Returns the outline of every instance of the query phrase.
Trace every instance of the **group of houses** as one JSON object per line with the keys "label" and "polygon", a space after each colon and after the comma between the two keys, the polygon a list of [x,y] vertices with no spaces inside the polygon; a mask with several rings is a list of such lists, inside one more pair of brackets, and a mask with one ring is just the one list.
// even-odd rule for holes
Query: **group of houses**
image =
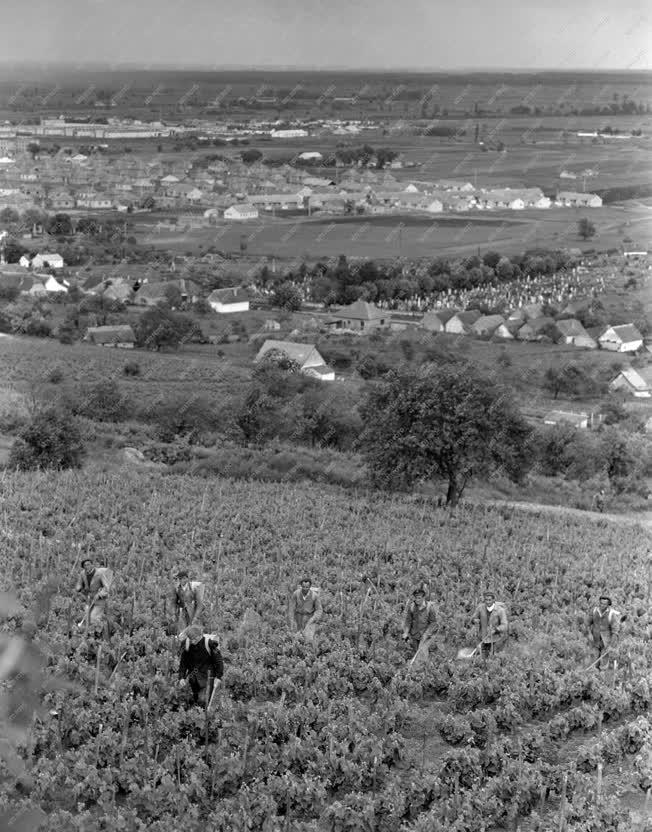
{"label": "group of houses", "polygon": [[[62,147],[55,155],[34,155],[25,150],[0,158],[0,208],[7,206],[22,210],[35,206],[54,211],[76,210],[86,212],[149,210],[153,208],[189,214],[202,226],[220,221],[252,221],[267,212],[316,211],[338,214],[350,212],[373,213],[412,211],[439,213],[444,211],[545,209],[554,206],[591,208],[600,206],[603,200],[596,194],[560,191],[554,198],[545,195],[540,188],[479,188],[464,180],[415,181],[410,183],[398,180],[389,168],[404,167],[404,162],[398,158],[385,169],[375,170],[354,165],[346,168],[338,167],[334,178],[296,164],[287,164],[271,167],[260,162],[246,163],[238,158],[218,158],[205,165],[196,165],[183,154],[177,159],[141,158],[128,153],[117,158],[96,152],[80,153],[72,147]],[[302,154],[313,158],[322,154],[313,151]]]}
{"label": "group of houses", "polygon": [[532,304],[516,309],[507,316],[496,314],[483,314],[477,309],[465,310],[443,309],[426,312],[422,317],[397,315],[360,300],[339,310],[323,323],[331,330],[361,333],[384,328],[399,330],[410,328],[419,328],[430,332],[483,337],[509,341],[550,342],[588,349],[602,349],[623,353],[633,353],[643,349],[644,338],[633,324],[602,327],[587,330],[575,316],[582,308],[582,302],[574,301],[568,304],[556,318],[545,315],[541,304]]}

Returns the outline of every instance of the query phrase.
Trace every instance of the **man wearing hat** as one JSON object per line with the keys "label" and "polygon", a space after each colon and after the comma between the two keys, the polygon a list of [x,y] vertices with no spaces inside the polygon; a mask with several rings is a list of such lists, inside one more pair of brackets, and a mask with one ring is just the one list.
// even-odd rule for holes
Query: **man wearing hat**
{"label": "man wearing hat", "polygon": [[402,637],[404,641],[408,643],[410,648],[413,652],[433,634],[435,626],[435,605],[426,599],[426,592],[422,583],[413,590],[413,597],[407,606],[404,619]]}
{"label": "man wearing hat", "polygon": [[200,622],[203,609],[205,588],[203,582],[190,580],[188,570],[184,567],[180,567],[176,573],[176,583],[174,587],[172,603],[175,611],[175,627],[186,627]]}
{"label": "man wearing hat", "polygon": [[[217,641],[210,635],[205,635],[199,625],[193,624],[182,631],[178,638],[183,644],[181,654],[178,674],[180,687],[190,686],[195,704],[205,705],[210,701],[214,682],[221,679],[223,675],[223,659]],[[209,690],[209,676],[211,681]]]}
{"label": "man wearing hat", "polygon": [[494,592],[486,591],[483,595],[483,601],[477,606],[472,619],[477,628],[481,643],[482,654],[485,658],[501,649],[507,641],[509,628],[506,610],[503,604],[496,602]]}
{"label": "man wearing hat", "polygon": [[604,595],[599,597],[598,606],[594,607],[587,619],[587,626],[598,653],[598,667],[603,666],[605,653],[611,650],[615,645],[620,626],[620,613],[612,607],[612,600],[610,596]]}

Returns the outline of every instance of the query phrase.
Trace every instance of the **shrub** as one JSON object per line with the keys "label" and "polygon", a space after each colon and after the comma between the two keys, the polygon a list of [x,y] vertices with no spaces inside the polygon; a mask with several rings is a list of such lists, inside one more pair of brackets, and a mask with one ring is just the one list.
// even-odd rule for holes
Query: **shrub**
{"label": "shrub", "polygon": [[104,422],[121,422],[131,417],[134,409],[131,401],[121,391],[117,381],[100,381],[90,385],[84,385],[80,390],[78,396],[74,398],[71,404],[71,408],[76,415],[80,415],[92,420]]}
{"label": "shrub", "polygon": [[47,377],[47,381],[52,384],[58,384],[62,382],[64,378],[63,370],[59,367],[54,367],[49,373]]}
{"label": "shrub", "polygon": [[140,365],[135,361],[128,361],[125,365],[123,369],[124,375],[129,376],[135,377],[140,375],[141,371]]}
{"label": "shrub", "polygon": [[38,413],[21,431],[11,450],[9,461],[10,467],[22,470],[31,470],[42,468],[64,469],[80,467],[85,453],[80,429],[74,418],[70,413],[52,408]]}

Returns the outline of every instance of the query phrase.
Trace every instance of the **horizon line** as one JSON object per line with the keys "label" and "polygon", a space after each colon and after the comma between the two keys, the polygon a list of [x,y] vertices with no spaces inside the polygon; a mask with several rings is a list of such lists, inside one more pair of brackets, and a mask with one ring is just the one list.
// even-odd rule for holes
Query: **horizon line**
{"label": "horizon line", "polygon": [[472,74],[476,73],[491,74],[567,74],[574,73],[597,74],[605,73],[642,74],[652,74],[652,68],[612,67],[591,68],[587,67],[572,67],[561,69],[557,67],[522,67],[504,66],[482,67],[451,67],[445,68],[408,66],[380,67],[340,65],[325,65],[321,66],[270,64],[253,65],[243,64],[233,64],[211,65],[207,63],[187,64],[180,62],[145,63],[137,61],[125,61],[118,63],[107,61],[76,61],[40,60],[28,59],[16,61],[0,59],[0,66],[22,68],[55,67],[78,70],[87,69],[97,69],[113,71],[130,70],[150,71],[215,72],[233,71],[252,72],[265,71],[288,72],[330,72],[387,74],[403,72],[418,74]]}

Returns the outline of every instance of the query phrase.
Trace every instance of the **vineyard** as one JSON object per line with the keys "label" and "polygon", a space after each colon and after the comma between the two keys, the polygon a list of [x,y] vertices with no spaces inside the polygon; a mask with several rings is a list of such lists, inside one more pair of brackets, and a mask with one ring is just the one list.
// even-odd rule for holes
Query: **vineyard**
{"label": "vineyard", "polygon": [[[347,493],[325,487],[266,484],[124,471],[117,476],[90,471],[7,475],[0,481],[2,590],[12,590],[26,609],[40,606],[36,643],[46,655],[49,687],[20,752],[27,765],[23,783],[0,778],[0,811],[43,810],[48,830],[286,832],[622,832],[650,830],[652,771],[650,572],[649,537],[642,529],[614,526],[605,521],[462,505],[453,516],[423,498]],[[171,575],[180,562],[207,582],[206,631],[218,634],[226,670],[217,706],[210,714],[189,704],[187,693],[176,685],[177,647],[169,632]],[[116,570],[111,609],[117,630],[108,644],[76,628],[82,604],[72,591],[83,556]],[[507,606],[513,623],[507,652],[489,660],[456,661],[458,647],[475,645],[469,618],[482,590],[489,585]],[[403,608],[415,582],[430,579],[437,610],[437,631],[428,662],[410,667],[400,635]],[[578,622],[605,589],[626,616],[614,668],[585,670],[595,657]],[[306,573],[321,590],[325,614],[313,645],[292,636],[287,625],[287,597]]]}

